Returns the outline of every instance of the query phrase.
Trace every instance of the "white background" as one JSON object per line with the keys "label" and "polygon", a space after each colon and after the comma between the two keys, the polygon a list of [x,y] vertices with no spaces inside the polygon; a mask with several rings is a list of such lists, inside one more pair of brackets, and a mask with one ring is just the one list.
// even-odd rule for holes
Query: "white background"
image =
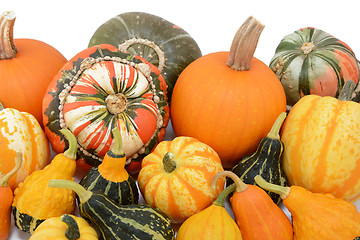
{"label": "white background", "polygon": [[[248,0],[199,1],[195,0],[162,1],[152,0],[100,0],[96,1],[86,0],[61,0],[43,1],[33,0],[29,1],[9,0],[1,0],[0,11],[13,10],[17,16],[15,23],[14,34],[15,38],[32,38],[48,43],[57,49],[68,59],[86,48],[92,35],[99,26],[109,19],[123,12],[135,11],[146,12],[162,17],[186,30],[197,42],[204,55],[212,52],[223,51],[228,51],[235,32],[250,14],[264,24],[265,28],[261,35],[255,55],[259,59],[268,65],[278,44],[283,37],[300,28],[307,27],[314,27],[328,32],[346,43],[352,48],[356,55],[360,57],[359,20],[359,12],[355,0],[330,1],[308,0],[297,1],[285,0],[278,1]],[[30,235],[22,233],[14,228],[9,239],[28,239]],[[172,139],[171,125],[168,129],[167,139]]]}

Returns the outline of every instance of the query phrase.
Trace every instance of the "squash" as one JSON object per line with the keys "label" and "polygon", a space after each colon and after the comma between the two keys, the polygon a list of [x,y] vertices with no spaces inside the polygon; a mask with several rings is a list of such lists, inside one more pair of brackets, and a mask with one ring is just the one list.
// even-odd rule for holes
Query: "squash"
{"label": "squash", "polygon": [[284,88],[288,105],[293,106],[302,96],[313,94],[321,96],[327,96],[338,97],[342,88],[347,80],[353,80],[357,85],[359,77],[359,69],[358,62],[352,49],[345,43],[326,32],[319,29],[309,27],[300,29],[284,37],[277,47],[269,66],[276,74],[280,80]]}
{"label": "squash", "polygon": [[258,143],[269,131],[278,115],[286,110],[286,100],[284,90],[276,75],[261,61],[253,57],[259,36],[264,26],[255,19],[250,17],[241,27],[235,37],[229,52],[221,52],[211,53],[195,60],[181,73],[175,85],[171,102],[171,123],[176,136],[188,136],[193,137],[212,147],[219,154],[224,169],[231,169],[243,157],[251,154],[256,150]]}
{"label": "squash", "polygon": [[231,185],[221,192],[216,200],[212,204],[212,205],[186,219],[179,229],[177,233],[176,240],[190,240],[194,239],[199,240],[239,240],[243,239],[239,228],[236,223],[229,214],[225,208],[225,201],[227,196],[235,190],[235,185]]}
{"label": "squash", "polygon": [[219,179],[225,176],[232,179],[236,186],[236,190],[230,199],[231,207],[234,214],[235,220],[240,229],[243,240],[293,240],[293,229],[290,221],[280,207],[278,207],[264,190],[255,185],[245,184],[237,175],[230,171],[223,171],[216,174],[213,179],[211,186],[213,187]]}
{"label": "squash", "polygon": [[280,195],[286,208],[288,209],[291,214],[294,233],[294,240],[309,240],[318,239],[337,240],[341,239],[344,240],[348,239],[351,240],[360,235],[360,212],[358,211],[353,203],[337,198],[330,194],[313,193],[299,186],[284,187],[269,183],[268,183],[260,176],[256,176],[255,179],[256,183],[261,187],[269,191],[273,191]]}
{"label": "squash", "polygon": [[12,176],[18,171],[21,165],[22,161],[22,157],[21,153],[17,153],[16,163],[15,167],[4,176],[0,179],[0,200],[1,198],[0,207],[0,240],[6,240],[8,237],[10,231],[11,225],[11,207],[13,200],[13,192],[10,187],[8,183],[9,178]]}
{"label": "squash", "polygon": [[95,230],[89,224],[85,219],[73,215],[67,214],[61,215],[63,216],[49,218],[42,222],[28,240],[30,240],[56,239],[61,240],[97,240],[98,236]]}
{"label": "squash", "polygon": [[282,163],[289,185],[296,185],[301,186],[312,192],[323,193],[331,193],[336,197],[351,201],[355,201],[360,198],[360,176],[358,173],[360,169],[360,124],[358,120],[360,117],[360,106],[359,104],[349,100],[355,85],[354,81],[347,81],[341,94],[338,99],[329,96],[323,97],[316,95],[307,95],[300,99],[293,107],[289,113],[282,130],[281,136],[281,140],[284,144],[284,151],[282,159]]}
{"label": "squash", "polygon": [[175,239],[175,234],[170,221],[161,211],[145,204],[118,205],[101,193],[94,193],[84,188],[79,184],[73,181],[65,180],[49,180],[49,186],[51,187],[71,189],[76,192],[79,198],[79,207],[80,215],[88,221],[97,231],[101,235],[102,239],[110,239],[114,240],[127,239],[145,239],[170,240]]}
{"label": "squash", "polygon": [[22,164],[20,168],[8,181],[11,190],[14,191],[17,186],[20,182],[23,182],[26,177],[36,170],[43,169],[50,161],[50,150],[48,141],[44,132],[39,123],[34,116],[26,112],[21,112],[14,108],[4,108],[2,104],[0,103],[0,163],[0,177],[3,176],[12,169],[13,169],[16,164],[16,158],[17,152],[21,152],[22,156]]}
{"label": "squash", "polygon": [[[231,171],[237,175],[244,183],[249,184],[254,184],[254,177],[257,175],[261,175],[266,181],[283,186],[287,185],[286,177],[281,163],[281,156],[283,152],[284,146],[280,139],[279,131],[286,117],[286,112],[284,112],[279,115],[270,131],[267,136],[260,140],[258,147],[255,153],[249,156],[245,157],[241,160],[233,167]],[[281,199],[279,195],[271,192],[267,192],[276,205],[280,203]],[[227,187],[235,182],[231,178],[227,178],[226,185],[227,183]]]}
{"label": "squash", "polygon": [[77,138],[79,146],[78,161],[78,168],[86,172],[93,166],[99,165],[112,144],[111,130],[117,126],[121,132],[124,152],[127,157],[127,169],[131,174],[139,172],[142,158],[149,153],[164,136],[169,117],[169,108],[166,96],[166,84],[158,69],[140,57],[120,51],[113,46],[105,44],[88,48],[79,53],[66,63],[61,70],[54,78],[48,89],[43,102],[45,131],[55,152],[62,152],[67,145],[58,130],[65,128],[69,128]]}
{"label": "squash", "polygon": [[[57,50],[48,44],[38,40],[30,39],[14,39],[13,34],[14,24],[16,17],[15,13],[11,11],[6,11],[0,17],[1,32],[0,33],[0,101],[5,107],[18,109],[20,111],[28,112],[36,118],[38,122],[42,125],[42,99],[49,84],[53,77],[66,61],[66,58]],[[24,158],[25,163],[28,161]]]}
{"label": "squash", "polygon": [[105,156],[102,162],[98,167],[94,167],[80,180],[80,184],[87,190],[100,192],[120,205],[138,203],[139,198],[139,194],[137,186],[132,176],[128,174],[125,168],[126,157],[122,148],[122,141],[120,132],[118,128],[114,128],[112,132],[114,140],[114,144]]}
{"label": "squash", "polygon": [[14,192],[14,200],[12,204],[12,214],[13,212],[15,226],[24,232],[31,233],[47,218],[60,216],[64,214],[72,214],[75,210],[75,193],[70,190],[64,189],[56,189],[48,187],[48,183],[50,179],[64,179],[73,180],[76,168],[76,154],[77,146],[75,136],[67,129],[62,129],[61,133],[65,135],[66,139],[70,142],[69,148],[63,153],[56,155],[49,165],[44,168],[45,169],[35,171],[24,180],[24,182],[20,183]]}
{"label": "squash", "polygon": [[110,44],[118,48],[122,51],[128,52],[143,58],[157,67],[164,78],[168,87],[167,94],[168,100],[170,100],[174,85],[179,75],[187,65],[202,55],[199,47],[193,38],[184,30],[180,27],[158,16],[143,12],[124,12],[110,19],[101,25],[94,33],[89,43],[89,47],[105,43]]}
{"label": "squash", "polygon": [[159,209],[167,215],[173,223],[180,223],[192,215],[208,207],[217,197],[223,189],[225,184],[224,179],[218,182],[216,188],[212,189],[210,188],[211,181],[215,174],[223,170],[219,157],[215,151],[207,145],[193,138],[184,136],[182,137],[177,137],[171,141],[164,141],[160,142],[153,152],[146,156],[143,160],[141,169],[138,175],[138,184],[141,191],[146,202],[154,207]]}

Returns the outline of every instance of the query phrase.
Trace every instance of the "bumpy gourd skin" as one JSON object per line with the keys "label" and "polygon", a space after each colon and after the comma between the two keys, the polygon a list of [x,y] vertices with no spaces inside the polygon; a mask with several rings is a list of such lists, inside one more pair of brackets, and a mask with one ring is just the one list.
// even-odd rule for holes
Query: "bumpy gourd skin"
{"label": "bumpy gourd skin", "polygon": [[296,186],[292,186],[289,195],[282,200],[284,204],[292,214],[294,234],[294,240],[312,240],[316,239],[339,240],[353,240],[355,237],[360,236],[360,212],[358,212],[354,204],[334,197],[330,194],[312,193],[301,187]]}

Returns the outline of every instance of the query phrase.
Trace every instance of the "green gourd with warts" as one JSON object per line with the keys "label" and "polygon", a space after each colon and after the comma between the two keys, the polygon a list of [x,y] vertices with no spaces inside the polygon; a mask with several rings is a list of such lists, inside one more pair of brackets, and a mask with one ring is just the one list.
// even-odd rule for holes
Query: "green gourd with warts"
{"label": "green gourd with warts", "polygon": [[[283,122],[286,117],[286,113],[284,112],[279,115],[270,131],[267,136],[261,139],[257,148],[256,152],[251,155],[244,158],[236,165],[235,165],[231,171],[235,173],[244,183],[249,184],[254,184],[254,178],[256,175],[260,175],[269,182],[283,186],[286,186],[286,177],[281,165],[281,157],[284,147],[284,145],[280,139],[279,132]],[[277,205],[282,199],[277,194],[267,191],[268,194]],[[235,182],[231,178],[227,178],[227,186],[228,186]]]}
{"label": "green gourd with warts", "polygon": [[149,240],[153,239],[160,240],[171,240],[175,239],[175,233],[172,228],[170,219],[165,216],[160,210],[153,208],[147,204],[141,204],[119,205],[101,193],[97,193],[87,190],[79,184],[73,181],[65,180],[49,180],[49,187],[71,189],[76,192],[79,198],[79,206],[80,216],[87,220],[97,231],[103,239],[119,240],[124,239],[134,239]]}
{"label": "green gourd with warts", "polygon": [[122,148],[122,140],[120,132],[118,128],[114,128],[112,131],[115,143],[105,156],[102,162],[98,167],[94,167],[81,179],[80,184],[86,189],[95,192],[100,192],[102,193],[120,205],[138,203],[139,193],[135,181],[125,168],[126,158],[125,154]]}
{"label": "green gourd with warts", "polygon": [[25,178],[24,182],[20,183],[14,192],[14,200],[12,206],[12,214],[13,212],[15,226],[24,232],[33,233],[40,223],[49,218],[73,213],[75,209],[75,195],[73,191],[66,189],[56,189],[48,187],[48,183],[50,179],[62,179],[73,180],[76,169],[76,159],[77,145],[75,136],[67,129],[62,129],[61,132],[69,142],[69,148],[63,153],[56,155],[49,165],[47,165],[44,169],[35,171],[32,174]]}

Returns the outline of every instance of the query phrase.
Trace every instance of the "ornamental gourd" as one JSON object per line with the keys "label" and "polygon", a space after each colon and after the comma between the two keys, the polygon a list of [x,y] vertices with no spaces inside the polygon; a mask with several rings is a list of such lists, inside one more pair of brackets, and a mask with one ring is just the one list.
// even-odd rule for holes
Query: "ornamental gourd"
{"label": "ornamental gourd", "polygon": [[317,239],[338,240],[340,239],[345,240],[347,239],[352,240],[360,235],[360,212],[358,211],[353,203],[337,198],[330,194],[313,193],[299,186],[284,187],[269,183],[268,183],[260,176],[256,176],[255,179],[256,183],[261,187],[269,191],[272,191],[280,195],[286,208],[291,212],[294,235],[294,240],[312,240]]}
{"label": "ornamental gourd", "polygon": [[175,240],[175,233],[172,228],[170,220],[159,210],[151,207],[150,205],[144,204],[119,205],[101,193],[97,193],[87,190],[77,183],[73,181],[65,180],[49,180],[49,187],[71,189],[76,192],[79,199],[79,208],[80,216],[86,219],[97,231],[102,239],[108,240],[140,239]]}
{"label": "ornamental gourd", "polygon": [[44,221],[48,218],[62,216],[60,215],[74,213],[75,209],[75,194],[73,191],[66,189],[55,189],[47,186],[50,179],[62,179],[73,180],[76,168],[76,150],[77,148],[75,136],[67,129],[62,129],[61,133],[65,135],[66,139],[70,142],[69,148],[63,153],[56,155],[49,165],[48,165],[43,169],[34,172],[25,179],[24,182],[20,183],[14,192],[14,200],[12,204],[12,214],[13,212],[15,226],[24,232],[31,233]]}
{"label": "ornamental gourd", "polygon": [[289,113],[282,130],[281,136],[281,140],[284,144],[284,150],[282,159],[282,163],[289,185],[296,185],[301,186],[312,192],[323,193],[331,193],[336,197],[351,201],[355,201],[360,198],[360,175],[358,174],[360,167],[360,106],[359,104],[349,100],[355,85],[354,81],[347,81],[339,99],[327,96],[323,97],[316,95],[307,95],[300,99],[293,107]]}
{"label": "ornamental gourd", "polygon": [[125,12],[110,19],[100,26],[93,35],[89,43],[89,47],[105,43],[113,45],[123,51],[132,53],[143,58],[157,67],[167,83],[168,89],[167,94],[169,101],[171,98],[172,90],[177,79],[180,74],[187,65],[196,59],[201,56],[201,51],[194,39],[183,29],[176,25],[158,16],[142,12]]}
{"label": "ornamental gourd", "polygon": [[177,137],[171,141],[164,141],[160,142],[153,152],[143,159],[142,166],[138,176],[138,183],[141,191],[146,202],[156,208],[160,209],[170,218],[173,223],[180,223],[189,217],[209,206],[213,202],[223,189],[225,183],[224,179],[218,182],[215,189],[210,188],[211,181],[214,175],[223,169],[218,155],[212,148],[194,138],[184,137]]}
{"label": "ornamental gourd", "polygon": [[176,136],[188,136],[193,137],[209,145],[219,154],[224,168],[231,169],[242,157],[252,154],[256,149],[260,139],[266,136],[278,115],[286,110],[286,99],[282,85],[274,73],[262,62],[253,56],[260,34],[264,26],[254,19],[250,17],[237,32],[229,52],[222,52],[212,53],[199,58],[188,65],[180,75],[175,85],[171,102],[171,122]]}
{"label": "ornamental gourd", "polygon": [[70,129],[76,137],[79,145],[78,160],[78,168],[87,171],[93,166],[98,166],[113,143],[111,132],[113,128],[118,127],[121,132],[124,152],[127,157],[126,167],[131,174],[139,171],[142,158],[149,153],[164,136],[169,117],[169,108],[167,100],[167,86],[158,69],[140,57],[120,51],[111,45],[105,44],[86,49],[76,55],[64,65],[60,72],[55,76],[47,91],[43,102],[45,131],[55,152],[62,152],[67,145],[59,131],[62,127]]}
{"label": "ornamental gourd", "polygon": [[42,240],[46,239],[69,240],[98,240],[98,236],[94,228],[92,228],[86,220],[80,217],[68,214],[61,215],[63,216],[49,218],[42,222],[28,240]]}
{"label": "ornamental gourd", "polygon": [[25,178],[33,172],[44,168],[50,161],[50,150],[48,141],[44,132],[39,123],[34,116],[26,112],[20,112],[19,110],[12,108],[4,108],[0,102],[0,172],[0,176],[4,175],[12,169],[13,169],[16,164],[16,155],[19,151],[22,155],[22,164],[20,168],[8,181],[10,188],[14,191],[18,184],[24,181]]}
{"label": "ornamental gourd", "polygon": [[342,88],[347,80],[353,80],[357,85],[359,77],[359,71],[358,62],[354,53],[348,45],[331,35],[321,30],[314,28],[302,28],[284,37],[279,44],[269,65],[280,79],[285,91],[288,105],[292,106],[302,97],[306,95],[313,94],[321,96],[327,96],[338,97]]}
{"label": "ornamental gourd", "polygon": [[[46,90],[53,77],[66,61],[66,58],[57,50],[51,46],[41,41],[32,39],[13,39],[13,32],[14,24],[16,16],[14,12],[6,11],[0,17],[0,26],[1,24],[0,40],[0,100],[5,107],[18,109],[20,111],[28,112],[36,118],[38,122],[42,125],[42,100]],[[25,163],[28,161],[24,157]]]}

